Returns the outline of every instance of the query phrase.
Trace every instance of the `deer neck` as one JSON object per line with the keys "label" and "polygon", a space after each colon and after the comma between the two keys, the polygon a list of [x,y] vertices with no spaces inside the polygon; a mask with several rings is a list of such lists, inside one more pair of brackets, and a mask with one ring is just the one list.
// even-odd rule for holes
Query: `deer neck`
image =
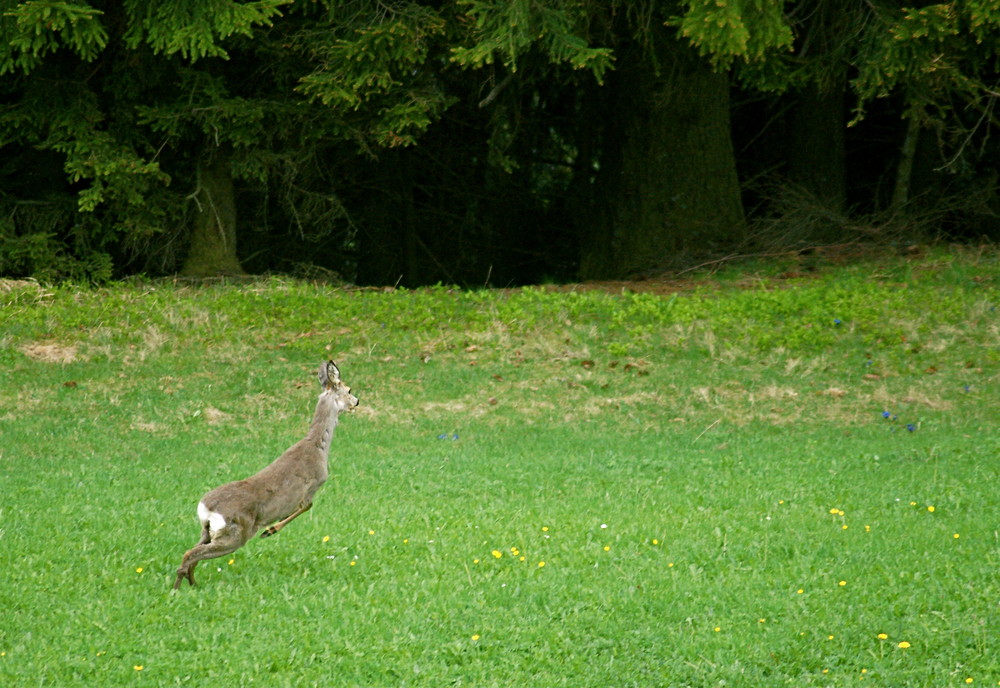
{"label": "deer neck", "polygon": [[328,455],[333,433],[338,421],[339,410],[336,404],[334,394],[325,393],[320,395],[319,401],[307,436],[321,452],[324,456]]}

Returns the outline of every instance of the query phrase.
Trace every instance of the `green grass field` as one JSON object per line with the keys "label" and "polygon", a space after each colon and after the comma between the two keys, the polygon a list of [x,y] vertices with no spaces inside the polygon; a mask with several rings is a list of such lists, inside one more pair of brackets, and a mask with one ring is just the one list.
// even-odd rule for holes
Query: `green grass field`
{"label": "green grass field", "polygon": [[[282,279],[199,287],[150,282],[82,290],[0,282],[0,686],[226,685],[298,686],[997,686],[1000,679],[1000,255],[935,253],[917,260],[886,259],[791,280],[775,278],[780,266],[692,279],[676,294],[533,289],[471,292],[342,290]],[[278,535],[199,566],[198,586],[170,594],[175,568],[199,535],[194,505],[207,489],[258,470],[305,433],[318,391],[314,370],[324,358],[334,358],[363,406],[341,420],[331,454],[331,477],[312,510]]]}

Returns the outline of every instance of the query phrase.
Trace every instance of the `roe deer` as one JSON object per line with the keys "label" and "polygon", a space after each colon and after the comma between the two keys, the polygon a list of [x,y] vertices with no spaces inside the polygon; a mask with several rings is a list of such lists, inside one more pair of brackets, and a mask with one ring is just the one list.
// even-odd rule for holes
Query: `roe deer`
{"label": "roe deer", "polygon": [[172,589],[177,590],[186,577],[192,587],[195,583],[193,572],[199,561],[223,556],[240,548],[262,527],[273,524],[263,530],[261,537],[273,536],[292,520],[311,508],[313,496],[328,477],[328,457],[332,435],[341,411],[354,409],[359,402],[340,378],[340,371],[332,360],[320,366],[319,379],[322,389],[313,420],[306,437],[291,447],[272,463],[251,477],[222,485],[205,494],[196,509],[202,526],[201,538],[197,545],[185,553]]}

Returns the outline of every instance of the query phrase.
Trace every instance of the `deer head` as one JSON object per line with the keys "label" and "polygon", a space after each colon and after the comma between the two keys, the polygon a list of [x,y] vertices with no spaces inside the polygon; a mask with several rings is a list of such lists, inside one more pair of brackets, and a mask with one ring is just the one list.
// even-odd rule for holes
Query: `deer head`
{"label": "deer head", "polygon": [[340,371],[334,362],[330,360],[320,365],[318,375],[320,383],[323,389],[321,396],[332,395],[339,409],[350,411],[359,405],[359,399],[350,393],[350,387],[343,383],[340,377]]}

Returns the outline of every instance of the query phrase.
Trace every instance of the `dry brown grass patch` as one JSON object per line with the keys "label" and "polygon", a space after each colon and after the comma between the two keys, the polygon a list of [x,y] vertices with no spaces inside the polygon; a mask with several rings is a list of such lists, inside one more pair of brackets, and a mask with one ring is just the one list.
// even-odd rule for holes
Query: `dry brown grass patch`
{"label": "dry brown grass patch", "polygon": [[36,342],[23,345],[18,348],[24,355],[33,360],[47,363],[70,364],[79,359],[77,346],[58,343],[59,342]]}
{"label": "dry brown grass patch", "polygon": [[9,279],[0,279],[0,294],[4,294],[16,291],[29,291],[42,292],[41,286],[33,280]]}

